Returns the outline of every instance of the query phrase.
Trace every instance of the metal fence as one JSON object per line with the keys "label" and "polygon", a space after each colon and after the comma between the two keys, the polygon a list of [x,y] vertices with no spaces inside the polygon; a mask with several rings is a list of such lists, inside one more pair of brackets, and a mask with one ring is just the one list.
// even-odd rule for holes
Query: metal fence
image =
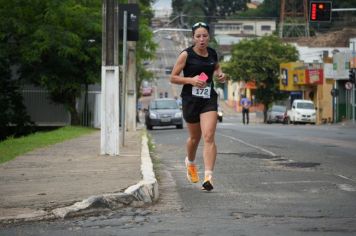
{"label": "metal fence", "polygon": [[48,91],[37,87],[31,86],[27,86],[22,90],[22,94],[24,99],[24,104],[31,119],[36,125],[41,126],[64,126],[70,124],[70,116],[69,112],[65,109],[63,105],[55,104],[50,100]]}
{"label": "metal fence", "polygon": [[86,97],[85,91],[83,92],[81,97],[77,100],[77,109],[80,115],[81,121],[81,125],[86,126],[98,128],[100,128],[100,119],[101,91],[90,91],[89,89],[87,96],[87,100]]}
{"label": "metal fence", "polygon": [[[39,126],[61,126],[70,125],[71,118],[70,114],[64,106],[64,105],[54,103],[49,97],[49,92],[44,89],[30,85],[25,85],[21,91],[24,99],[24,105],[26,106],[27,112],[30,116],[32,121]],[[100,126],[100,102],[101,96],[100,87],[96,86],[90,86],[86,97],[86,91],[83,92],[81,97],[77,99],[77,104],[76,104],[80,117],[81,125],[99,128]]]}

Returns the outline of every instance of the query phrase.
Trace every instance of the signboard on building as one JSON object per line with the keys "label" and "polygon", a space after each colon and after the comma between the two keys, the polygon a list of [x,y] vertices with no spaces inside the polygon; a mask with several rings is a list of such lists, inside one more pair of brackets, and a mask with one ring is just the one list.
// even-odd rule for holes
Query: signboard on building
{"label": "signboard on building", "polygon": [[298,85],[302,83],[303,81],[303,76],[298,74],[299,73],[295,73],[296,69],[299,69],[305,66],[303,62],[290,62],[288,63],[281,63],[280,66],[280,90],[287,91],[294,91],[299,89]]}
{"label": "signboard on building", "polygon": [[306,78],[307,84],[323,84],[323,70],[321,69],[307,69],[306,72]]}
{"label": "signboard on building", "polygon": [[350,66],[350,68],[356,68],[356,57],[351,57]]}
{"label": "signboard on building", "polygon": [[293,71],[293,83],[297,85],[305,85],[307,83],[306,78],[306,76],[305,69],[297,69]]}
{"label": "signboard on building", "polygon": [[348,75],[350,66],[350,62],[351,54],[346,52],[340,52],[333,55],[333,78],[338,80],[343,79],[348,79]]}
{"label": "signboard on building", "polygon": [[356,68],[356,38],[351,38],[349,39],[350,43],[351,58],[350,61],[350,68]]}
{"label": "signboard on building", "polygon": [[324,63],[323,70],[324,74],[324,78],[328,79],[326,78],[332,79],[334,77],[333,64],[331,63]]}
{"label": "signboard on building", "polygon": [[288,69],[286,68],[282,68],[281,71],[281,78],[280,78],[281,80],[281,84],[287,86],[288,84]]}

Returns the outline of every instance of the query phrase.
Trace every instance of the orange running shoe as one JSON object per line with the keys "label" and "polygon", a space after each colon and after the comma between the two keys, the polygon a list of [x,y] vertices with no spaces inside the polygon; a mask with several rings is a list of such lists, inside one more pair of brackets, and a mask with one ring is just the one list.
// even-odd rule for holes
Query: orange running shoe
{"label": "orange running shoe", "polygon": [[201,189],[205,191],[210,191],[214,188],[213,186],[212,177],[210,176],[205,176],[204,183],[203,181],[202,187]]}
{"label": "orange running shoe", "polygon": [[185,161],[185,163],[187,171],[187,177],[190,182],[195,183],[199,182],[199,179],[198,172],[197,168],[195,164],[192,164],[188,162],[188,158],[186,158]]}

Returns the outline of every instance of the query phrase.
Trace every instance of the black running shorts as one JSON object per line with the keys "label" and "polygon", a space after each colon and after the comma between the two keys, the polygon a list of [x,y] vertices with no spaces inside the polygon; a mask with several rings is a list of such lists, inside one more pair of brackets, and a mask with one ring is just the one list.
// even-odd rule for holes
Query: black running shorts
{"label": "black running shorts", "polygon": [[217,111],[217,96],[212,95],[209,99],[201,98],[197,97],[187,96],[182,97],[182,106],[183,116],[184,120],[188,123],[196,123],[200,122],[200,114],[210,111]]}

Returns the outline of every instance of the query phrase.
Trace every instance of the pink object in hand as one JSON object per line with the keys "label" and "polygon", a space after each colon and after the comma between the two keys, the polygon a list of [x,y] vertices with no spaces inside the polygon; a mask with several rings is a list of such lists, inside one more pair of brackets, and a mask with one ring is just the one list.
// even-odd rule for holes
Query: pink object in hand
{"label": "pink object in hand", "polygon": [[199,80],[206,81],[208,80],[208,76],[203,72],[199,75]]}

